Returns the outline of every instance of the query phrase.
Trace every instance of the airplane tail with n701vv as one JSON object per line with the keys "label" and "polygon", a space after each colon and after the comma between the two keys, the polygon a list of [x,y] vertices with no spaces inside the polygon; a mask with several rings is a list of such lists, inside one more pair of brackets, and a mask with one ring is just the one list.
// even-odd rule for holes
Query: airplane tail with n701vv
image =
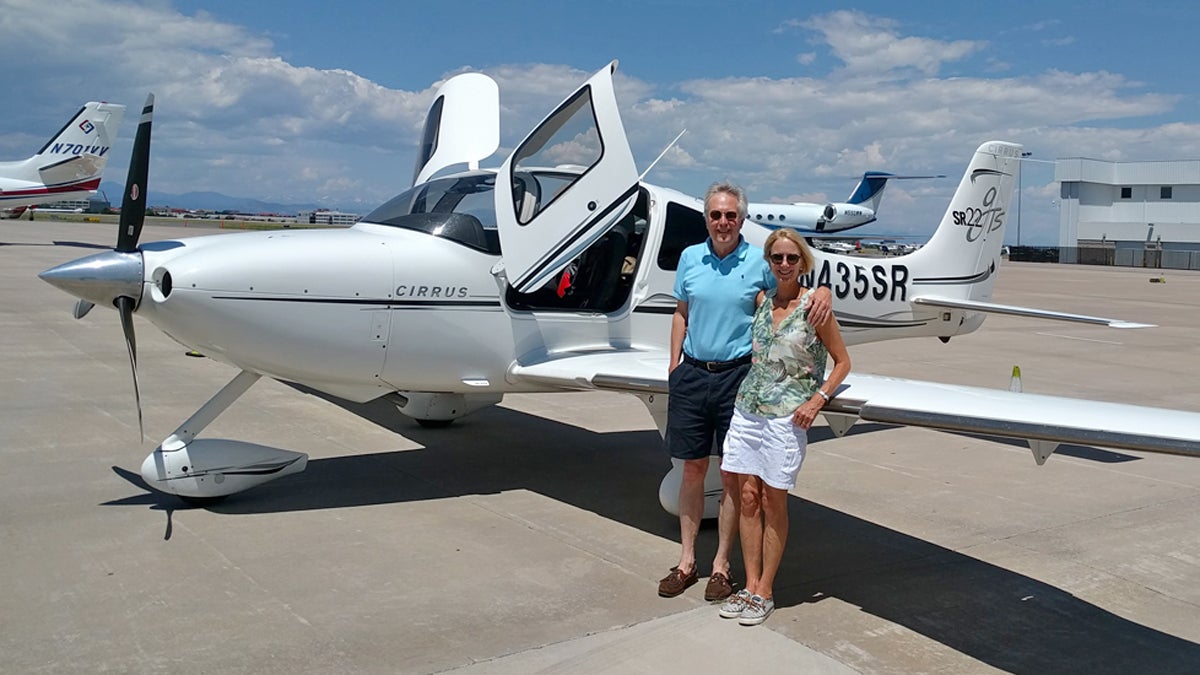
{"label": "airplane tail with n701vv", "polygon": [[9,209],[84,197],[94,193],[99,187],[100,181],[125,110],[125,105],[90,101],[53,137],[35,154],[24,160],[0,163],[0,209]]}

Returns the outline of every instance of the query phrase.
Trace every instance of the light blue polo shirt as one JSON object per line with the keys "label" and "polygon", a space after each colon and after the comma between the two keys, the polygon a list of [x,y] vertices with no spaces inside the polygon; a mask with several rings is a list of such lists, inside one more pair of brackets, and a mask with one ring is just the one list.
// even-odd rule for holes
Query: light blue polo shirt
{"label": "light blue polo shirt", "polygon": [[752,246],[741,236],[737,248],[724,258],[719,258],[712,249],[711,240],[684,248],[678,265],[673,293],[675,298],[688,303],[688,320],[683,346],[684,353],[700,361],[729,361],[750,354],[752,341],[750,330],[755,310],[755,299],[759,291],[775,287],[775,281],[759,247]]}

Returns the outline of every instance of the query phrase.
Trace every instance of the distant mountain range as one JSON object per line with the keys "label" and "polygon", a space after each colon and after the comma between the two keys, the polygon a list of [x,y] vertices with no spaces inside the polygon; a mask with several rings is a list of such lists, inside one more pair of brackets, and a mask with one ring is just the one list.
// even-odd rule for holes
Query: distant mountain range
{"label": "distant mountain range", "polygon": [[[151,207],[167,207],[194,210],[219,211],[231,211],[250,214],[261,213],[272,213],[292,215],[302,211],[310,211],[318,209],[327,209],[364,215],[379,204],[338,205],[310,203],[279,203],[244,197],[235,197],[211,191],[193,192],[178,194],[167,193],[151,189],[147,203]],[[99,187],[114,208],[119,208],[124,190],[124,184],[113,181],[103,181]]]}

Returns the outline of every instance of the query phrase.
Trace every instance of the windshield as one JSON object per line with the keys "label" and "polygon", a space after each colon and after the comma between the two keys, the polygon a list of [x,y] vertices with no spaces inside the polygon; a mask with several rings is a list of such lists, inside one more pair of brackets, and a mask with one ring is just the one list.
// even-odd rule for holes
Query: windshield
{"label": "windshield", "polygon": [[403,192],[368,214],[362,221],[425,232],[495,255],[500,255],[500,246],[495,217],[493,195],[495,173],[480,172],[460,176],[433,180]]}
{"label": "windshield", "polygon": [[[420,231],[443,238],[495,255],[502,253],[496,223],[494,199],[495,173],[481,171],[433,180],[405,191],[368,214],[362,221]],[[577,172],[561,168],[515,172],[514,178],[520,188],[514,192],[515,207],[523,213],[534,213],[550,202],[566,187],[579,177]]]}

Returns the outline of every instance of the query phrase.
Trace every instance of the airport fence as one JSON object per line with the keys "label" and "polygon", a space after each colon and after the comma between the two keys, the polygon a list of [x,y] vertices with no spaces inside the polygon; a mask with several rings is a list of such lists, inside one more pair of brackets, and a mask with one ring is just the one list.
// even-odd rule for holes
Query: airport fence
{"label": "airport fence", "polygon": [[1200,270],[1200,251],[1163,250],[1154,248],[1141,249],[1106,247],[1044,247],[1014,246],[1010,248],[1009,260],[1016,261],[1131,267],[1157,269]]}

